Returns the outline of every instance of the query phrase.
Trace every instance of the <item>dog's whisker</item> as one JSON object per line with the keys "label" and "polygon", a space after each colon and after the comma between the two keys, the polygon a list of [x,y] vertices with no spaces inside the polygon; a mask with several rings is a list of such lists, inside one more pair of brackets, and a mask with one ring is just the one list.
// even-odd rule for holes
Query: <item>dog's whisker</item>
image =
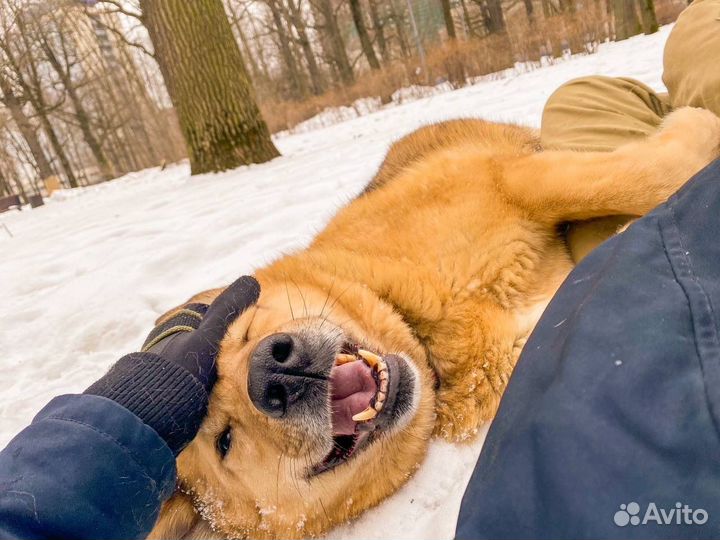
{"label": "dog's whisker", "polygon": [[296,460],[291,460],[290,465],[291,473],[290,475],[292,484],[299,497],[301,498],[303,497],[302,493],[298,484],[298,477],[295,468],[296,464]]}
{"label": "dog's whisker", "polygon": [[294,310],[293,312],[292,304],[287,284],[287,280],[284,281],[286,291],[289,308],[291,313],[291,317],[293,321],[295,321]]}
{"label": "dog's whisker", "polygon": [[320,312],[319,317],[321,320],[320,329],[323,326],[327,319],[322,317],[326,308],[334,287],[337,275],[333,274],[333,279],[329,288],[325,299]]}
{"label": "dog's whisker", "polygon": [[325,317],[326,320],[332,312],[335,306],[345,293],[352,287],[352,283],[351,283],[336,297],[330,306],[328,313]]}
{"label": "dog's whisker", "polygon": [[280,473],[281,463],[284,456],[284,452],[283,450],[280,454],[278,461],[278,464],[276,476],[276,505],[280,505],[279,492],[279,485]]}
{"label": "dog's whisker", "polygon": [[306,300],[305,296],[302,291],[301,289],[295,281],[291,279],[291,281],[298,291],[301,297],[303,303],[304,315],[306,317],[308,316],[308,312]]}
{"label": "dog's whisker", "polygon": [[327,519],[330,520],[329,514],[328,513],[323,502],[322,497],[318,498],[318,501]]}

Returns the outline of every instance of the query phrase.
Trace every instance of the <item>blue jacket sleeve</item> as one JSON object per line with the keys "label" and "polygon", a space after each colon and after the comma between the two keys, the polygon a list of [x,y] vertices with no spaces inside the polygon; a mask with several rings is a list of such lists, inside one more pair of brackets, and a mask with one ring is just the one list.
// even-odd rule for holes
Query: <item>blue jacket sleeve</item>
{"label": "blue jacket sleeve", "polygon": [[176,478],[175,459],[171,450],[155,431],[124,407],[105,397],[85,394],[60,396],[54,399],[38,414],[30,425],[13,439],[0,454],[0,537],[29,539],[44,538],[144,538],[151,530],[157,518],[161,504],[172,494]]}

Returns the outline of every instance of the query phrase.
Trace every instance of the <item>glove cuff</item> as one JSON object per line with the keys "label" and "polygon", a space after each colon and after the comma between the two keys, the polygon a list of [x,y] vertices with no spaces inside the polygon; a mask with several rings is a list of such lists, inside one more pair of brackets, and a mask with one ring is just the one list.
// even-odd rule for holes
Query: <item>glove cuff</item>
{"label": "glove cuff", "polygon": [[106,397],[116,402],[132,412],[153,429],[163,438],[175,456],[194,438],[207,412],[208,394],[203,385],[184,368],[153,353],[133,353],[123,357],[112,367],[108,373],[89,387],[84,393]]}
{"label": "glove cuff", "polygon": [[152,352],[161,355],[165,347],[172,337],[178,333],[183,332],[190,332],[197,329],[202,321],[204,314],[207,312],[209,305],[200,303],[192,303],[185,306],[174,313],[171,317],[160,324],[154,327],[146,339],[141,348],[141,352]]}

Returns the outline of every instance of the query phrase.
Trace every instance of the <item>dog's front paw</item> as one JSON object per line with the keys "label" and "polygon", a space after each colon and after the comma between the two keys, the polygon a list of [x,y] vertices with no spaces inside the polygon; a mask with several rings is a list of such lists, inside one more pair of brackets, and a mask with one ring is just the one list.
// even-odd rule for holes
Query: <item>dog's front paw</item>
{"label": "dog's front paw", "polygon": [[708,110],[694,107],[684,107],[676,110],[666,117],[656,137],[662,145],[670,145],[678,147],[682,153],[674,157],[680,160],[687,160],[690,167],[698,170],[720,156],[720,118]]}
{"label": "dog's front paw", "polygon": [[[436,418],[434,434],[451,442],[460,442],[471,441],[477,433],[480,426],[493,418],[499,405],[501,395],[507,383],[507,378],[498,378],[492,385],[488,379],[478,380],[470,376],[470,380],[475,379],[475,382],[466,382],[439,390],[436,399]],[[466,389],[462,386],[469,384]]]}
{"label": "dog's front paw", "polygon": [[441,392],[438,396],[436,411],[436,419],[434,433],[435,436],[440,437],[450,442],[463,442],[472,440],[477,433],[481,421],[477,418],[477,409],[475,400],[469,397],[461,398],[454,396],[443,396]]}

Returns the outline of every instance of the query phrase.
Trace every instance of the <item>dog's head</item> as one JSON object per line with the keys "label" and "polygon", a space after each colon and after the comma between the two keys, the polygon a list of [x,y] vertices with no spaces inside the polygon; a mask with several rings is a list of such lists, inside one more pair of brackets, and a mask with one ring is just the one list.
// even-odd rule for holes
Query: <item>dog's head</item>
{"label": "dog's head", "polygon": [[432,380],[422,348],[397,313],[364,287],[333,282],[325,286],[260,276],[262,291],[257,305],[245,312],[229,329],[218,356],[219,377],[211,398],[208,416],[195,440],[179,457],[178,466],[181,490],[164,509],[155,535],[208,533],[208,526],[219,536],[248,537],[297,537],[317,535],[377,504],[406,481],[424,457],[434,422]]}

